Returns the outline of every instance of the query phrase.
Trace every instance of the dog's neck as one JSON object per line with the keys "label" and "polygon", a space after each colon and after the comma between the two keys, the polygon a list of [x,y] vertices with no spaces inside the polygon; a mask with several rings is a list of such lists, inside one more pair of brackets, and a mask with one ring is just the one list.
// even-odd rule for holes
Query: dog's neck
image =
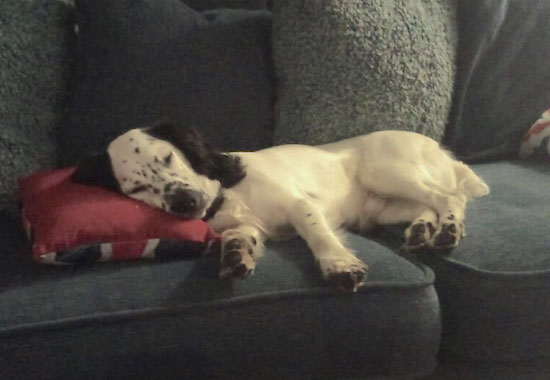
{"label": "dog's neck", "polygon": [[225,199],[223,195],[223,193],[220,189],[220,191],[210,206],[207,210],[205,215],[202,219],[205,221],[207,221],[214,217],[216,214],[221,208],[223,204]]}

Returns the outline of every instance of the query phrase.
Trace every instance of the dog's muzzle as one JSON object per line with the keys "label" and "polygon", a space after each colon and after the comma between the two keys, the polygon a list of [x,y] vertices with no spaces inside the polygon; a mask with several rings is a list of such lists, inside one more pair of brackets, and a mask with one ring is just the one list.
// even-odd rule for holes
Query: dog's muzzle
{"label": "dog's muzzle", "polygon": [[201,214],[206,205],[206,200],[204,195],[202,192],[190,189],[181,185],[172,185],[169,190],[165,195],[165,200],[168,207],[168,211],[179,216],[186,218],[191,218]]}

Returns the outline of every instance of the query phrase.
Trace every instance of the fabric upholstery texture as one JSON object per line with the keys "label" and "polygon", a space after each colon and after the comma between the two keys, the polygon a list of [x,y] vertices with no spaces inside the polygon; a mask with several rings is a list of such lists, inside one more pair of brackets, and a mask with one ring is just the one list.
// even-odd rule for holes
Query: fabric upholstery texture
{"label": "fabric upholstery texture", "polygon": [[522,136],[550,104],[550,71],[547,66],[550,61],[550,50],[547,46],[550,33],[550,2],[543,0],[466,0],[459,1],[460,29],[460,39],[457,63],[458,67],[457,82],[450,125],[445,138],[446,143],[462,160],[481,162],[485,160],[508,159],[517,157]]}
{"label": "fabric upholstery texture", "polygon": [[[386,248],[364,238],[352,235],[349,244],[371,268],[366,286],[353,295],[342,294],[325,283],[305,243],[298,239],[269,245],[253,276],[244,281],[225,282],[218,278],[219,258],[216,254],[192,260],[143,262],[121,265],[115,263],[78,267],[29,266],[23,255],[7,255],[9,269],[0,267],[0,372],[5,379],[14,374],[24,377],[33,371],[36,379],[67,375],[120,376],[138,373],[165,378],[199,378],[213,376],[266,378],[343,377],[369,375],[396,375],[427,374],[433,370],[439,345],[440,327],[438,300],[432,285],[433,273],[426,267],[407,262]],[[3,228],[0,233],[1,250],[22,249],[22,235]],[[23,356],[34,358],[32,367],[19,358]],[[64,357],[63,362],[47,360],[52,355]]]}
{"label": "fabric upholstery texture", "polygon": [[231,9],[265,9],[267,6],[268,0],[180,0],[195,10],[200,11],[222,8]]}
{"label": "fabric upholstery texture", "polygon": [[550,330],[547,325],[550,318],[550,304],[544,301],[550,298],[550,237],[548,226],[550,211],[550,166],[518,163],[477,164],[474,168],[491,186],[492,193],[488,198],[474,202],[468,211],[466,227],[468,235],[454,252],[448,257],[434,256],[429,262],[437,275],[437,289],[440,296],[444,317],[443,352],[447,355],[487,361],[550,359]]}
{"label": "fabric upholstery texture", "polygon": [[[491,186],[491,194],[487,197],[474,201],[468,206],[466,220],[466,236],[449,256],[427,254],[417,257],[434,270],[436,277],[436,288],[441,302],[443,322],[442,355],[456,359],[478,361],[548,361],[550,354],[548,322],[550,318],[550,304],[546,301],[550,296],[550,237],[548,226],[550,211],[550,165],[519,162],[499,162],[474,165],[474,170]],[[392,228],[393,237],[385,240],[397,247],[400,243],[402,230]]]}
{"label": "fabric upholstery texture", "polygon": [[244,150],[265,147],[272,143],[272,106],[273,100],[270,61],[270,13],[265,11],[227,10],[198,13],[177,0],[78,0],[76,4],[78,13],[79,33],[78,62],[75,95],[70,111],[70,127],[60,132],[60,154],[62,163],[70,165],[87,153],[104,149],[109,141],[127,129],[167,120],[197,127],[215,145],[226,150]]}
{"label": "fabric upholstery texture", "polygon": [[273,50],[277,79],[275,143],[298,143],[319,144],[383,129],[400,129],[420,132],[438,140],[442,138],[450,109],[455,70],[456,26],[454,1],[447,0],[377,1],[348,0],[299,1],[289,0],[274,1]]}
{"label": "fabric upholstery texture", "polygon": [[17,178],[38,169],[55,166],[56,153],[55,136],[56,130],[63,118],[68,94],[69,83],[72,75],[75,37],[74,32],[74,9],[65,2],[60,0],[6,0],[1,3],[0,21],[0,210],[16,205],[15,191]]}

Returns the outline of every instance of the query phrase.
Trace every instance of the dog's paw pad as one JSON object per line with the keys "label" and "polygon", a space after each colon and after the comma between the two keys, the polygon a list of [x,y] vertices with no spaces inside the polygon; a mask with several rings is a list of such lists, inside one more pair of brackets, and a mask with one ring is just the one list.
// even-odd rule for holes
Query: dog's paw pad
{"label": "dog's paw pad", "polygon": [[433,248],[440,250],[449,250],[455,248],[458,244],[462,233],[455,223],[446,223],[441,226],[440,232],[439,230],[434,237],[433,242]]}
{"label": "dog's paw pad", "polygon": [[363,285],[366,279],[368,266],[358,259],[355,258],[351,264],[341,260],[335,260],[324,265],[321,266],[325,268],[324,272],[326,280],[335,286],[339,290],[350,292],[355,292],[359,286]]}
{"label": "dog's paw pad", "polygon": [[406,230],[405,237],[405,244],[403,248],[407,251],[413,251],[417,250],[422,249],[429,244],[431,238],[435,230],[432,223],[421,220],[413,224]]}
{"label": "dog's paw pad", "polygon": [[222,247],[220,277],[223,278],[234,277],[244,279],[253,273],[255,267],[255,263],[252,257],[252,249],[244,239],[234,238],[224,243]]}
{"label": "dog's paw pad", "polygon": [[335,286],[339,290],[349,292],[356,292],[358,287],[362,285],[366,278],[366,270],[357,270],[346,272],[333,273],[328,276],[327,280]]}

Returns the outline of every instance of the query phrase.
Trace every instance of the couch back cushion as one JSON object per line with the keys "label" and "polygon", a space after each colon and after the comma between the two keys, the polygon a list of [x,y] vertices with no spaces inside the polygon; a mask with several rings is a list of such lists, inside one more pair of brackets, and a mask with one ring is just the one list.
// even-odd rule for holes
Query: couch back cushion
{"label": "couch back cushion", "polygon": [[200,11],[222,8],[235,9],[262,9],[267,8],[268,0],[180,0],[195,10]]}
{"label": "couch back cushion", "polygon": [[77,0],[79,35],[77,54],[78,62],[75,93],[70,112],[69,127],[60,132],[61,163],[70,165],[87,153],[104,149],[109,141],[127,129],[170,120],[201,129],[209,140],[222,149],[255,149],[272,144],[272,87],[270,63],[270,39],[271,17],[268,11],[218,10],[199,13],[178,0]]}
{"label": "couch back cushion", "polygon": [[15,205],[15,190],[17,178],[38,169],[52,167],[55,163],[55,132],[63,117],[72,70],[75,40],[74,25],[74,9],[66,1],[56,0],[2,0],[0,8],[0,178],[0,211]]}
{"label": "couch back cushion", "polygon": [[444,141],[465,161],[482,161],[516,157],[518,152],[522,137],[529,128],[550,105],[550,6],[548,0],[465,0],[459,1],[460,37],[456,94],[449,129]]}
{"label": "couch back cushion", "polygon": [[275,66],[278,80],[275,137],[276,142],[322,143],[384,129],[397,129],[417,131],[437,139],[442,138],[450,109],[455,67],[456,26],[454,0],[369,1],[361,0],[330,0],[316,1],[274,0],[273,5],[274,18],[273,43]]}

